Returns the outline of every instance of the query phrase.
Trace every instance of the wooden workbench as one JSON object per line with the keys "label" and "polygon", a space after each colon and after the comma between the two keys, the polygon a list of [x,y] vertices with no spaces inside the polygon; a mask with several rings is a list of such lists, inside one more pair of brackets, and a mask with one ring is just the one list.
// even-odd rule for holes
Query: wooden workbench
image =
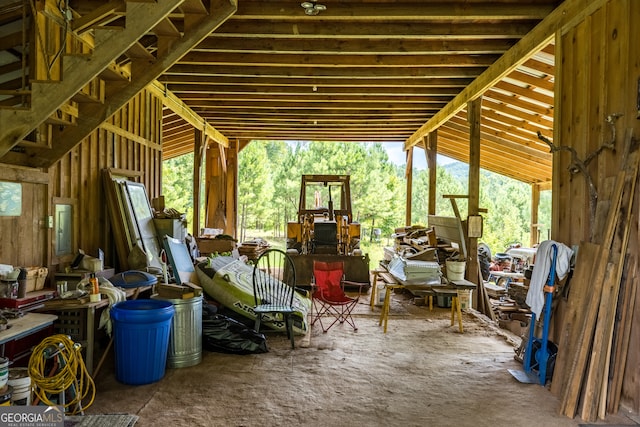
{"label": "wooden workbench", "polygon": [[13,363],[22,358],[30,354],[30,348],[39,343],[44,335],[48,335],[53,330],[52,326],[57,317],[56,315],[39,313],[33,313],[29,312],[20,317],[8,320],[8,328],[4,330],[0,331],[0,352],[2,356],[10,358]]}
{"label": "wooden workbench", "polygon": [[[98,302],[94,302],[86,301],[86,298],[80,299],[54,299],[46,301],[41,311],[44,312],[56,312],[61,321],[54,325],[59,333],[64,333],[71,336],[74,341],[80,342],[86,350],[85,359],[85,365],[89,373],[93,375],[93,368],[95,344],[95,333],[96,329],[95,316],[98,309],[109,307],[109,300],[103,294],[103,298]],[[129,299],[152,289],[152,286],[143,286],[135,288],[129,288],[123,289]]]}

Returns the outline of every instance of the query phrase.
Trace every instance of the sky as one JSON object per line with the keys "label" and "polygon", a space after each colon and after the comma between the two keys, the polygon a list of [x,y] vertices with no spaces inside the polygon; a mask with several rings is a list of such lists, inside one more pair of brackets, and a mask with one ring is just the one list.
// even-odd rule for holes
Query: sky
{"label": "sky", "polygon": [[[403,142],[385,142],[381,144],[386,151],[391,162],[397,165],[406,166],[406,154],[403,148]],[[426,161],[426,157],[422,148],[416,148],[414,151],[413,164],[414,169],[421,170],[427,170]],[[453,159],[437,154],[437,165],[443,165],[455,162]],[[296,141],[287,141],[287,143],[293,145]]]}
{"label": "sky", "polygon": [[[406,154],[403,148],[403,143],[399,142],[395,143],[383,143],[382,145],[386,150],[391,162],[398,165],[406,165]],[[413,161],[414,169],[422,170],[426,170],[426,157],[422,148],[414,149]],[[454,162],[454,160],[438,154],[437,159],[437,164],[442,165]]]}

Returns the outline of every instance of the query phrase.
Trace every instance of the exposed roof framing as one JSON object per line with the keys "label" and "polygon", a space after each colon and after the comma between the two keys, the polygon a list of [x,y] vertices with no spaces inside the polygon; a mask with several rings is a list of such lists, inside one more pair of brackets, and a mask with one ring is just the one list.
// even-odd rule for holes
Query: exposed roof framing
{"label": "exposed roof framing", "polygon": [[[554,58],[553,33],[588,13],[605,0],[396,0],[317,0],[328,8],[315,16],[307,16],[297,0],[238,0],[214,0],[175,0],[170,12],[154,21],[151,29],[129,43],[124,52],[113,55],[112,64],[100,73],[106,82],[127,79],[154,63],[152,72],[143,73],[148,82],[159,81],[149,88],[164,99],[163,154],[166,159],[192,150],[194,127],[224,145],[231,138],[243,144],[254,139],[378,142],[404,142],[406,147],[423,144],[423,140],[430,131],[438,129],[440,152],[466,162],[468,141],[465,111],[466,103],[482,95],[482,166],[526,182],[543,184],[552,178],[549,148],[537,139],[538,130],[550,138],[553,133]],[[94,37],[103,30],[135,22],[127,12],[133,3],[123,0],[69,0],[74,16],[73,29],[77,37]],[[192,29],[197,18],[232,3],[234,11],[191,45],[183,44],[181,54],[174,54],[176,40]],[[79,104],[78,113],[98,111],[98,120],[122,103],[123,96],[116,102]],[[19,62],[19,49],[8,49],[17,39],[16,31],[0,34],[0,47]],[[0,74],[0,92],[21,89],[19,75]],[[83,134],[69,127],[58,135],[65,140],[75,140]],[[28,147],[33,157],[44,156],[48,149]],[[0,12],[1,31],[13,21]],[[13,62],[0,63],[0,71],[10,73]],[[92,128],[92,122],[83,127],[83,132]],[[2,161],[15,155],[10,152]]]}
{"label": "exposed roof framing", "polygon": [[[244,141],[255,139],[384,142],[405,142],[555,9],[560,1],[431,1],[427,0],[324,2],[328,9],[315,16],[306,16],[296,0],[269,2],[245,0],[239,2],[238,11],[206,39],[158,78],[188,105],[227,137]],[[550,136],[553,122],[553,55],[541,52],[514,71],[495,88],[495,96],[487,99],[483,111],[487,118],[483,128],[483,147],[489,159],[482,166],[531,183],[550,181],[551,174],[549,149],[537,140],[537,129]],[[442,129],[439,150],[464,162],[468,154],[468,137],[459,123],[452,122],[447,130]],[[165,131],[166,158],[183,153],[184,132],[170,138]],[[518,169],[521,148],[528,164]],[[167,117],[164,128],[168,130],[177,123]]]}

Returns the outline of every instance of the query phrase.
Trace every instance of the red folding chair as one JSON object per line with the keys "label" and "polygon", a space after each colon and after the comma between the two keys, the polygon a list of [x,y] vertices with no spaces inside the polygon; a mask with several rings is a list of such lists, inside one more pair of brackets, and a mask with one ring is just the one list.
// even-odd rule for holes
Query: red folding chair
{"label": "red folding chair", "polygon": [[[335,324],[347,322],[356,331],[358,330],[352,315],[352,311],[358,302],[361,292],[363,284],[351,282],[345,282],[354,285],[359,285],[360,289],[357,297],[348,296],[344,291],[345,280],[344,279],[344,262],[326,262],[314,261],[313,266],[312,301],[312,326],[318,321],[325,333]],[[325,322],[331,322],[326,328],[323,322],[323,317]],[[313,313],[314,308],[317,313]]]}

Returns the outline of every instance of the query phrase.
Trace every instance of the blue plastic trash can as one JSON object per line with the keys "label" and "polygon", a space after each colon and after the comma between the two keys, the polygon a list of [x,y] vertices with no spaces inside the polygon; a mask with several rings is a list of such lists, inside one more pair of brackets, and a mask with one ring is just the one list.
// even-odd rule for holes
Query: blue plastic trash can
{"label": "blue plastic trash can", "polygon": [[161,300],[141,299],[139,300],[131,300],[115,303],[111,309],[111,316],[113,323],[114,343],[115,347],[116,379],[125,384],[136,385],[147,384],[159,381],[164,376],[165,371],[171,325],[175,310],[171,302]]}

